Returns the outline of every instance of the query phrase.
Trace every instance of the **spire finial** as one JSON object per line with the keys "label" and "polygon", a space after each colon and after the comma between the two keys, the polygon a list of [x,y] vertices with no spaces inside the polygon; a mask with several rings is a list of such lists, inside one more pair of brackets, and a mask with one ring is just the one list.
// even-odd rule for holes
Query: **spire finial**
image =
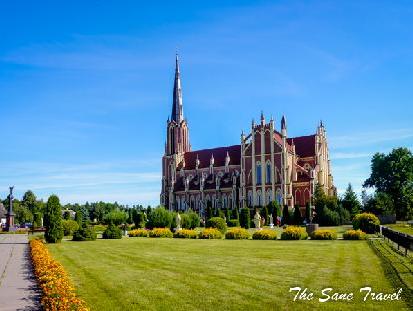
{"label": "spire finial", "polygon": [[264,125],[265,123],[265,119],[263,111],[261,109],[261,125]]}
{"label": "spire finial", "polygon": [[184,120],[183,111],[182,95],[181,84],[180,74],[179,63],[179,58],[177,52],[176,54],[176,61],[175,76],[173,92],[173,103],[172,107],[171,120],[175,121],[179,124],[180,122]]}
{"label": "spire finial", "polygon": [[285,115],[283,115],[281,121],[281,129],[286,129],[286,120]]}

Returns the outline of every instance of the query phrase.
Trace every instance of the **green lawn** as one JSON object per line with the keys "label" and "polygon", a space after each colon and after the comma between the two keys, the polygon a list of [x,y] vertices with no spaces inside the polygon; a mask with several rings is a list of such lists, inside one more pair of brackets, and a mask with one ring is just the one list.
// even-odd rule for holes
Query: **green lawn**
{"label": "green lawn", "polygon": [[[386,276],[384,264],[365,241],[311,241],[193,240],[135,238],[125,238],[121,240],[99,240],[92,242],[78,242],[64,241],[60,244],[48,245],[54,257],[63,264],[75,282],[80,296],[86,300],[92,310],[315,310],[408,310],[404,301],[382,302],[363,302],[359,289],[365,286],[371,286],[374,290],[384,292],[394,292],[395,288]],[[352,302],[318,302],[320,290],[326,287],[331,287],[340,292],[354,292],[355,297]],[[306,287],[315,292],[316,298],[312,301],[293,302],[293,295],[288,289],[295,286]]]}
{"label": "green lawn", "polygon": [[384,225],[394,230],[405,233],[412,235],[413,235],[413,226],[406,223],[395,223],[397,224],[392,224]]}

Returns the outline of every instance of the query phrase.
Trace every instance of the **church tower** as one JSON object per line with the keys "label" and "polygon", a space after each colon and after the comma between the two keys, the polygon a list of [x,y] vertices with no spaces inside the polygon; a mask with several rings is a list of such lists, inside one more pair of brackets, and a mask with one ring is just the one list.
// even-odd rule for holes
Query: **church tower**
{"label": "church tower", "polygon": [[189,140],[189,131],[186,119],[184,117],[183,109],[182,92],[180,72],[178,55],[176,55],[175,76],[173,90],[173,96],[171,116],[167,119],[167,134],[165,146],[165,151],[162,162],[163,170],[161,202],[163,205],[171,210],[174,208],[175,203],[173,191],[177,176],[177,168],[179,164],[184,163],[184,157],[185,153],[191,151],[191,148]]}
{"label": "church tower", "polygon": [[176,60],[175,77],[173,91],[173,97],[172,110],[170,120],[168,117],[167,126],[167,139],[165,151],[165,155],[181,154],[190,151],[190,146],[188,128],[186,120],[185,121],[183,111],[182,92],[180,74],[179,62],[178,55],[176,55]]}

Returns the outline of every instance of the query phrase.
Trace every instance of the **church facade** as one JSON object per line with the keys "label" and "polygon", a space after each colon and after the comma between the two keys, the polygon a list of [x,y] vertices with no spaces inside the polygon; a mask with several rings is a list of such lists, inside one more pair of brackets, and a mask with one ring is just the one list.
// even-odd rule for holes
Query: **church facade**
{"label": "church facade", "polygon": [[191,209],[197,211],[202,215],[208,205],[214,208],[231,208],[263,206],[275,200],[283,205],[304,207],[310,201],[317,183],[321,184],[327,194],[335,194],[336,188],[334,187],[325,128],[321,121],[314,134],[296,137],[288,137],[286,117],[282,118],[278,129],[273,119],[266,121],[262,112],[259,124],[252,121],[250,133],[241,133],[239,144],[211,149],[191,150],[188,122],[184,117],[180,71],[178,57],[176,57],[176,64],[171,117],[167,120],[167,131],[164,155],[162,159],[162,188],[160,198],[161,204],[170,210],[183,210]]}

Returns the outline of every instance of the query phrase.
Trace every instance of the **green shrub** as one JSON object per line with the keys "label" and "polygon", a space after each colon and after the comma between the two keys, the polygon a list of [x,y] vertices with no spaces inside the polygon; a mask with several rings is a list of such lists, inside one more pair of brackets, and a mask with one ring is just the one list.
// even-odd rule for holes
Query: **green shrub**
{"label": "green shrub", "polygon": [[252,239],[257,240],[276,240],[277,238],[277,233],[275,230],[267,229],[261,229],[263,230],[258,230],[253,233],[252,238]]}
{"label": "green shrub", "polygon": [[106,229],[103,233],[102,236],[103,239],[121,239],[122,237],[122,230],[114,224],[112,222]]}
{"label": "green shrub", "polygon": [[375,233],[376,227],[376,226],[380,224],[379,220],[374,214],[370,213],[361,213],[363,214],[358,214],[354,216],[353,221],[353,229],[357,230],[358,229],[359,229],[367,233]]}
{"label": "green shrub", "polygon": [[290,212],[288,206],[289,205],[284,205],[283,210],[282,223],[283,225],[287,224],[287,225],[291,223],[290,216]]}
{"label": "green shrub", "polygon": [[112,223],[116,225],[120,225],[126,222],[127,216],[128,215],[124,212],[120,210],[114,210],[110,212],[104,217],[104,223],[110,225],[108,224]]}
{"label": "green shrub", "polygon": [[63,230],[62,222],[61,207],[59,199],[56,195],[51,195],[48,199],[46,206],[44,217],[44,224],[46,228],[45,234],[44,236],[47,243],[56,243],[61,241],[64,233]]}
{"label": "green shrub", "polygon": [[240,220],[240,225],[242,228],[249,229],[250,227],[250,212],[248,208],[243,208],[241,209]]}
{"label": "green shrub", "polygon": [[197,232],[194,230],[187,229],[184,229],[176,231],[173,235],[174,238],[181,238],[196,239],[197,237]]}
{"label": "green shrub", "polygon": [[307,239],[308,237],[308,235],[305,229],[306,228],[295,226],[289,226],[282,232],[281,237],[281,239],[284,240],[294,240]]}
{"label": "green shrub", "polygon": [[73,233],[73,241],[91,241],[96,240],[97,235],[96,234],[93,228],[87,226],[83,226]]}
{"label": "green shrub", "polygon": [[337,238],[337,232],[333,230],[321,229],[319,229],[312,232],[311,237],[311,239],[316,240],[336,240]]}
{"label": "green shrub", "polygon": [[130,231],[129,230],[128,235],[130,237],[148,237],[148,230],[144,229],[135,229]]}
{"label": "green shrub", "polygon": [[160,206],[151,211],[148,216],[148,220],[147,227],[151,229],[154,228],[168,228],[171,226],[172,220],[172,213],[171,213],[164,208],[164,207]]}
{"label": "green shrub", "polygon": [[173,236],[173,234],[169,228],[155,228],[150,231],[149,232],[149,237],[156,238],[172,238]]}
{"label": "green shrub", "polygon": [[62,221],[64,236],[69,236],[73,235],[74,232],[79,229],[79,226],[77,222],[73,220],[64,220]]}
{"label": "green shrub", "polygon": [[299,225],[303,224],[302,223],[302,218],[299,206],[297,205],[294,206],[293,216],[293,220],[294,224]]}
{"label": "green shrub", "polygon": [[200,226],[200,219],[199,215],[195,212],[191,210],[189,210],[186,214],[188,215],[189,221],[189,225],[187,229],[195,229],[195,228]]}
{"label": "green shrub", "polygon": [[134,209],[132,212],[132,219],[134,223],[136,228],[145,228],[147,220],[146,218],[146,214],[144,212]]}
{"label": "green shrub", "polygon": [[349,230],[344,233],[343,234],[343,239],[346,240],[364,240],[367,238],[367,234],[361,230],[360,229],[358,230]]}
{"label": "green shrub", "polygon": [[208,228],[214,228],[218,229],[223,235],[226,232],[227,228],[227,227],[226,223],[224,219],[220,217],[213,217],[209,219],[208,220],[206,226]]}
{"label": "green shrub", "polygon": [[237,219],[231,219],[227,221],[228,228],[229,227],[239,227],[240,225],[239,220]]}
{"label": "green shrub", "polygon": [[222,239],[222,234],[218,229],[214,228],[207,228],[205,229],[199,233],[198,237],[200,238],[198,239]]}
{"label": "green shrub", "polygon": [[227,239],[248,239],[250,238],[250,234],[247,229],[237,227],[235,228],[228,229],[230,230],[226,232],[225,237]]}
{"label": "green shrub", "polygon": [[322,210],[321,215],[317,215],[320,225],[329,226],[336,226],[340,225],[340,216],[338,212],[334,210],[329,209],[327,206],[324,206]]}

